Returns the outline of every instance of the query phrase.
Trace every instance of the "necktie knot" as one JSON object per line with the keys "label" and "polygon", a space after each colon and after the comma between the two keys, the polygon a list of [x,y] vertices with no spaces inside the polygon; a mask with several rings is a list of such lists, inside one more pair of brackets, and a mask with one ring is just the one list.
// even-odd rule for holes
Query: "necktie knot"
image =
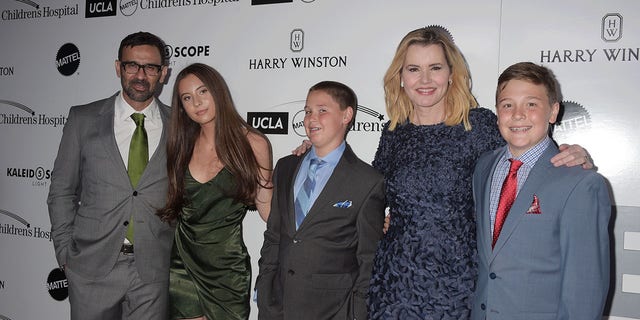
{"label": "necktie knot", "polygon": [[511,158],[508,160],[511,162],[509,172],[511,174],[518,171],[521,166],[522,166],[523,162],[519,160]]}
{"label": "necktie knot", "polygon": [[141,113],[133,113],[131,116],[137,127],[145,128],[144,127],[144,121],[145,115]]}
{"label": "necktie knot", "polygon": [[307,176],[303,184],[303,189],[307,194],[310,198],[315,187],[317,171],[320,167],[326,163],[326,162],[317,158],[312,158],[309,165],[309,169],[307,173]]}
{"label": "necktie knot", "polygon": [[315,176],[318,168],[324,165],[325,161],[317,158],[313,158],[310,160],[309,171],[309,176],[313,176],[314,178],[312,179],[315,179]]}

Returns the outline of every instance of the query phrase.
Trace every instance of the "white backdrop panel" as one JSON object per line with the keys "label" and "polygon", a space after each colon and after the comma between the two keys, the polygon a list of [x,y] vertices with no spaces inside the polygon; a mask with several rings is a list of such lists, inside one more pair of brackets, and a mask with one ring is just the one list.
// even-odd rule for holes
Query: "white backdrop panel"
{"label": "white backdrop panel", "polygon": [[[51,242],[36,231],[50,229],[46,205],[49,179],[45,173],[52,168],[62,130],[60,125],[41,124],[39,117],[64,120],[71,105],[86,103],[112,95],[120,88],[114,67],[119,41],[128,34],[142,29],[160,35],[172,49],[171,74],[160,95],[162,102],[169,103],[175,75],[187,64],[200,61],[214,66],[227,80],[240,113],[257,112],[284,112],[288,119],[287,134],[270,134],[275,161],[288,153],[304,139],[294,127],[308,88],[320,80],[337,80],[350,85],[358,95],[361,108],[358,117],[361,129],[350,133],[348,139],[356,152],[366,161],[372,161],[378,142],[380,125],[387,120],[383,99],[382,78],[399,41],[409,30],[428,25],[440,25],[448,29],[468,60],[474,80],[473,91],[482,106],[493,108],[496,79],[500,71],[513,62],[527,60],[540,62],[540,50],[640,48],[640,3],[633,0],[597,1],[586,4],[579,1],[484,1],[458,0],[445,3],[419,0],[386,1],[294,0],[290,3],[252,6],[250,0],[148,9],[150,1],[110,0],[119,4],[137,2],[135,7],[113,8],[113,16],[85,18],[85,8],[99,0],[40,0],[36,1],[3,1],[0,5],[0,42],[0,145],[2,149],[0,186],[0,317],[14,320],[43,318],[68,319],[68,301],[54,301],[46,290],[47,276],[56,265]],[[591,125],[584,134],[566,134],[562,139],[585,146],[591,153],[602,173],[610,180],[617,205],[626,205],[616,224],[616,239],[621,238],[621,230],[638,232],[638,226],[623,219],[637,219],[639,202],[634,190],[638,182],[638,150],[634,143],[639,137],[632,101],[639,79],[638,60],[610,63],[599,51],[593,61],[576,63],[547,63],[558,75],[566,99],[583,105],[591,117]],[[245,240],[251,254],[255,280],[264,224],[252,211],[244,222]],[[621,280],[617,280],[611,315],[640,319],[638,295],[620,292]],[[72,43],[80,50],[79,68],[69,76],[60,75],[55,64],[56,51],[65,43]],[[618,42],[606,43],[600,37],[602,16],[614,12],[624,16],[623,37]],[[618,254],[616,280],[623,273],[633,274],[639,259],[615,243]],[[67,16],[9,20],[10,13],[20,11],[42,13],[45,7],[66,9]],[[292,60],[316,57],[347,61],[336,66],[296,67]],[[292,52],[291,34],[296,28],[304,34],[304,41]],[[16,123],[20,117],[36,118],[36,124]],[[34,115],[15,106],[14,102],[25,105]],[[184,47],[188,56],[174,56]],[[253,302],[251,319],[256,319],[257,311]],[[201,47],[206,53],[188,54]],[[28,235],[15,234],[19,228]],[[283,62],[273,68],[273,61]]]}

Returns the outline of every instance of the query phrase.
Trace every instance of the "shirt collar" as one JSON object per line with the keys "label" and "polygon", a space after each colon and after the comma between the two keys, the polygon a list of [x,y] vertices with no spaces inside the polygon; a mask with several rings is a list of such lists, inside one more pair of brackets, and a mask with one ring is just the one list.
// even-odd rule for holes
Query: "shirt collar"
{"label": "shirt collar", "polygon": [[[123,96],[122,90],[118,95],[115,102],[115,111],[114,118],[117,121],[126,121],[130,118],[131,114],[138,112],[132,107],[127,103]],[[154,122],[160,119],[159,109],[155,98],[153,98],[152,102],[144,109],[139,113],[143,113],[145,116],[145,121],[149,121]]]}
{"label": "shirt collar", "polygon": [[310,159],[317,158],[324,161],[328,164],[332,166],[336,166],[340,159],[346,148],[346,143],[344,140],[340,145],[324,157],[318,157],[315,151],[315,146],[314,148],[313,146],[307,157],[307,158],[310,162]]}
{"label": "shirt collar", "polygon": [[[523,164],[529,167],[533,167],[539,158],[551,143],[551,139],[547,136],[540,142],[530,149],[523,153],[523,154],[516,158],[517,159],[523,162]],[[503,161],[506,161],[507,159],[514,158],[507,145],[505,152],[503,156]]]}

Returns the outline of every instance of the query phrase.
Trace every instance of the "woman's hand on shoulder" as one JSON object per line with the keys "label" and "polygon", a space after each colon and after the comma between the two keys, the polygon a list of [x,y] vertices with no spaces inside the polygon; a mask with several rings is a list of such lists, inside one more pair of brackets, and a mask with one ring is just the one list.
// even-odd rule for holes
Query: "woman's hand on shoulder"
{"label": "woman's hand on shoulder", "polygon": [[306,139],[302,141],[301,145],[292,150],[292,154],[297,155],[295,156],[300,156],[302,155],[309,150],[312,146],[312,144],[310,140]]}
{"label": "woman's hand on shoulder", "polygon": [[383,233],[386,234],[390,226],[391,214],[389,213],[386,215],[385,216],[383,228]]}
{"label": "woman's hand on shoulder", "polygon": [[551,160],[552,164],[557,167],[564,165],[568,167],[576,166],[581,165],[583,169],[590,169],[595,168],[593,161],[587,150],[580,146],[576,144],[572,145],[563,144],[559,146],[560,153],[554,156]]}

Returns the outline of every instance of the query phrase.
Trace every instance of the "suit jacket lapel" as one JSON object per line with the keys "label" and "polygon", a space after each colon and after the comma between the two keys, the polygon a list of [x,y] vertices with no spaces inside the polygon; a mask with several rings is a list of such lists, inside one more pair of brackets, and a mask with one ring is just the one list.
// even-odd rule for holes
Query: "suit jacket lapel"
{"label": "suit jacket lapel", "polygon": [[161,159],[166,158],[166,138],[168,130],[169,122],[169,117],[170,115],[167,109],[168,107],[164,106],[163,104],[156,100],[158,105],[158,109],[160,114],[163,126],[159,143],[154,153],[150,157],[148,166],[155,162],[158,162],[157,158]]}
{"label": "suit jacket lapel", "polygon": [[495,168],[505,149],[501,148],[494,152],[489,160],[485,162],[483,167],[479,167],[478,169],[481,174],[479,177],[481,192],[479,198],[475,200],[480,202],[478,207],[482,210],[476,215],[479,220],[480,229],[475,231],[479,234],[480,243],[477,244],[479,253],[483,255],[488,262],[492,253],[491,243],[492,241],[490,211],[490,201],[491,183]]}
{"label": "suit jacket lapel", "polygon": [[162,167],[166,165],[166,161],[161,161],[166,158],[166,138],[168,130],[169,123],[170,109],[166,106],[156,99],[158,110],[160,114],[162,122],[162,130],[160,140],[158,145],[154,152],[150,157],[149,161],[138,183],[138,189],[148,183],[150,173],[152,176],[156,174],[158,170],[166,170]]}
{"label": "suit jacket lapel", "polygon": [[297,232],[296,228],[295,205],[295,180],[300,169],[300,167],[306,154],[305,154],[296,158],[295,166],[295,170],[286,170],[285,174],[287,175],[283,177],[283,181],[278,183],[283,186],[282,192],[286,192],[286,202],[287,221],[291,234],[295,234]]}
{"label": "suit jacket lapel", "polygon": [[126,164],[124,163],[116,142],[114,131],[114,124],[115,102],[118,93],[107,100],[105,102],[102,106],[98,106],[102,109],[98,113],[96,124],[98,131],[99,138],[102,142],[104,149],[107,153],[111,161],[117,164],[122,169],[117,173],[113,173],[130,184],[129,178],[127,173]]}
{"label": "suit jacket lapel", "polygon": [[492,258],[496,256],[520,223],[525,215],[532,202],[532,195],[540,188],[543,183],[549,179],[550,172],[549,168],[553,166],[550,160],[554,155],[558,153],[557,147],[552,143],[547,148],[540,157],[530,172],[524,184],[521,188],[507,216],[500,234],[493,250],[493,254]]}

